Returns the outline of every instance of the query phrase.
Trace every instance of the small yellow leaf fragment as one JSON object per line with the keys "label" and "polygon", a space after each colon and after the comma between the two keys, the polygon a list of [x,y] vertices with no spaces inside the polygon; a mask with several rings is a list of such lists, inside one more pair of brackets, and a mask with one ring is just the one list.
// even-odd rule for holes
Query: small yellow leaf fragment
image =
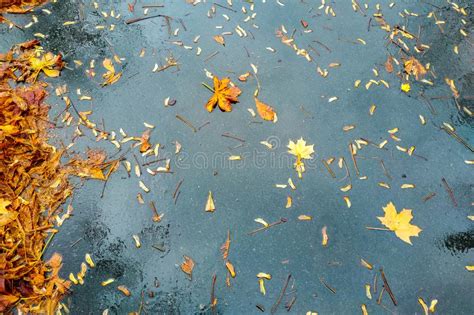
{"label": "small yellow leaf fragment", "polygon": [[437,306],[438,301],[437,299],[433,299],[430,304],[429,309],[429,310],[431,313],[435,313],[436,309],[436,304]]}
{"label": "small yellow leaf fragment", "polygon": [[373,265],[366,261],[367,260],[361,259],[360,261],[361,265],[369,270],[372,270],[373,269]]}
{"label": "small yellow leaf fragment", "polygon": [[322,246],[326,247],[328,245],[328,241],[327,228],[328,227],[324,226],[321,231],[322,235]]}
{"label": "small yellow leaf fragment", "polygon": [[210,191],[209,191],[207,200],[205,208],[206,213],[207,212],[214,212],[215,210],[215,204],[212,196],[212,192]]}
{"label": "small yellow leaf fragment", "polygon": [[241,156],[237,155],[231,155],[230,157],[229,155],[229,160],[232,161],[241,160]]}
{"label": "small yellow leaf fragment", "polygon": [[151,190],[141,181],[139,181],[139,185],[141,189],[147,193]]}
{"label": "small yellow leaf fragment", "polygon": [[262,295],[266,295],[265,285],[264,280],[265,279],[261,278],[259,280],[258,278],[260,293],[261,291]]}
{"label": "small yellow leaf fragment", "polygon": [[85,256],[85,260],[90,267],[93,268],[95,267],[95,264],[93,260],[92,259],[91,255],[88,253],[86,253]]}
{"label": "small yellow leaf fragment", "polygon": [[418,301],[421,306],[423,310],[425,315],[429,315],[429,309],[425,302],[424,301],[420,296],[418,299]]}
{"label": "small yellow leaf fragment", "polygon": [[371,287],[370,284],[365,284],[365,287],[366,295],[368,299],[372,299],[371,291]]}
{"label": "small yellow leaf fragment", "polygon": [[415,185],[413,184],[402,184],[401,187],[403,189],[414,189],[415,187]]}
{"label": "small yellow leaf fragment", "polygon": [[141,245],[140,239],[138,235],[134,234],[133,236],[132,234],[133,240],[134,238],[135,245],[138,249],[139,247],[140,249]]}
{"label": "small yellow leaf fragment", "polygon": [[120,285],[116,288],[124,295],[127,296],[127,297],[131,295],[131,294],[128,288],[124,285]]}
{"label": "small yellow leaf fragment", "polygon": [[287,200],[285,208],[287,208],[287,209],[291,207],[292,205],[292,198],[291,196],[287,196]]}
{"label": "small yellow leaf fragment", "polygon": [[264,219],[260,218],[256,218],[255,220],[254,218],[254,221],[261,224],[265,227],[268,227],[269,225]]}
{"label": "small yellow leaf fragment", "polygon": [[465,160],[464,162],[469,165],[474,165],[474,160]]}
{"label": "small yellow leaf fragment", "polygon": [[390,188],[389,184],[388,184],[384,182],[380,182],[377,184],[381,187],[388,189],[390,189]]}
{"label": "small yellow leaf fragment", "polygon": [[293,182],[291,178],[288,179],[288,184],[291,188],[292,190],[296,190],[296,187]]}
{"label": "small yellow leaf fragment", "polygon": [[269,280],[271,280],[271,278],[272,278],[270,274],[262,272],[260,272],[257,274],[257,278],[261,278]]}
{"label": "small yellow leaf fragment", "polygon": [[308,221],[312,220],[312,216],[306,215],[302,214],[304,215],[299,215],[298,218],[298,220],[303,221]]}
{"label": "small yellow leaf fragment", "polygon": [[76,278],[73,273],[70,273],[69,276],[69,280],[75,284],[76,285],[79,283],[77,279]]}
{"label": "small yellow leaf fragment", "polygon": [[356,80],[354,83],[354,87],[357,88],[360,86],[361,80]]}
{"label": "small yellow leaf fragment", "polygon": [[472,272],[474,271],[474,265],[466,265],[465,268],[467,271]]}
{"label": "small yellow leaf fragment", "polygon": [[369,109],[369,113],[371,116],[375,113],[376,107],[375,103],[374,105],[373,103]]}
{"label": "small yellow leaf fragment", "polygon": [[114,278],[110,278],[101,282],[101,285],[105,287],[106,286],[114,282],[115,280]]}
{"label": "small yellow leaf fragment", "polygon": [[365,40],[361,39],[362,38],[357,38],[357,41],[361,43],[362,45],[366,45],[366,44]]}
{"label": "small yellow leaf fragment", "polygon": [[63,23],[63,26],[67,26],[76,24],[76,22],[74,21],[67,21]]}
{"label": "small yellow leaf fragment", "polygon": [[235,278],[236,275],[234,266],[233,265],[230,261],[226,261],[225,266],[226,264],[226,267],[230,274],[232,278]]}
{"label": "small yellow leaf fragment", "polygon": [[260,141],[260,145],[261,144],[265,146],[269,149],[272,149],[273,147],[273,145],[267,141]]}
{"label": "small yellow leaf fragment", "polygon": [[408,83],[402,83],[400,88],[401,90],[402,91],[406,93],[410,92],[411,88],[410,84]]}
{"label": "small yellow leaf fragment", "polygon": [[424,116],[420,115],[419,116],[420,122],[422,125],[426,125],[426,120]]}
{"label": "small yellow leaf fragment", "polygon": [[361,307],[362,315],[367,315],[369,314],[367,310],[367,308],[365,304],[362,304]]}
{"label": "small yellow leaf fragment", "polygon": [[349,184],[345,186],[340,188],[340,189],[342,192],[346,192],[352,189],[352,185],[350,184]]}
{"label": "small yellow leaf fragment", "polygon": [[343,198],[346,203],[347,207],[350,208],[351,208],[351,201],[349,196],[344,196]]}

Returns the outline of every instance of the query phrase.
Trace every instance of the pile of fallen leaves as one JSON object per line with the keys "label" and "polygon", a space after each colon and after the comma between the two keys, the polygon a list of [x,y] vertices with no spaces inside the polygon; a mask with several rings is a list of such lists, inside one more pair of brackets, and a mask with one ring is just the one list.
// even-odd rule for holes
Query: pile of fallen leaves
{"label": "pile of fallen leaves", "polygon": [[33,8],[41,5],[46,3],[49,0],[4,0],[0,1],[0,13],[24,13],[28,12],[33,9]]}
{"label": "pile of fallen leaves", "polygon": [[49,106],[44,103],[47,93],[46,88],[47,84],[38,80],[38,75],[42,72],[49,76],[58,76],[63,66],[62,56],[44,52],[37,41],[30,41],[16,46],[6,54],[0,54],[0,295],[0,313],[7,313],[15,307],[25,313],[54,313],[58,308],[61,298],[67,293],[70,282],[59,278],[62,257],[56,253],[47,261],[42,260],[48,241],[57,231],[54,227],[54,221],[63,210],[62,205],[72,194],[73,188],[69,181],[71,175],[83,177],[105,179],[103,172],[111,163],[105,163],[105,154],[91,153],[87,159],[72,157],[65,163],[66,149],[58,149],[49,143],[49,133],[54,125],[48,118]]}
{"label": "pile of fallen leaves", "polygon": [[21,14],[26,13],[30,11],[34,8],[41,5],[45,4],[49,0],[0,0],[0,23],[6,22],[12,23],[1,15],[4,13]]}

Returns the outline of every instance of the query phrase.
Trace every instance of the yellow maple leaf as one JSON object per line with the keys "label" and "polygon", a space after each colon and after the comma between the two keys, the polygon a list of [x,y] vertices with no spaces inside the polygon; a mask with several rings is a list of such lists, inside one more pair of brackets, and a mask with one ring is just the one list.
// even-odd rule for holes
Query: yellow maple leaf
{"label": "yellow maple leaf", "polygon": [[288,146],[287,144],[288,149],[288,153],[296,156],[296,161],[294,165],[295,168],[298,173],[298,177],[302,179],[302,173],[305,172],[304,163],[301,161],[304,159],[312,159],[312,155],[314,152],[314,145],[306,145],[306,142],[302,137],[295,142],[290,140]]}
{"label": "yellow maple leaf", "polygon": [[403,92],[407,93],[410,92],[411,88],[410,84],[408,83],[402,83],[400,88]]}
{"label": "yellow maple leaf", "polygon": [[398,213],[393,203],[389,202],[386,207],[383,207],[385,214],[383,217],[377,217],[383,225],[392,231],[395,232],[396,236],[405,242],[412,245],[410,237],[414,236],[418,236],[422,229],[415,225],[409,224],[413,217],[412,210],[406,209],[402,209],[402,211]]}
{"label": "yellow maple leaf", "polygon": [[294,141],[290,140],[288,146],[287,144],[288,150],[289,148],[288,153],[289,153],[298,157],[298,156],[302,159],[310,159],[312,158],[311,154],[314,153],[314,145],[306,145],[306,141],[302,138],[301,138],[296,141],[296,144]]}

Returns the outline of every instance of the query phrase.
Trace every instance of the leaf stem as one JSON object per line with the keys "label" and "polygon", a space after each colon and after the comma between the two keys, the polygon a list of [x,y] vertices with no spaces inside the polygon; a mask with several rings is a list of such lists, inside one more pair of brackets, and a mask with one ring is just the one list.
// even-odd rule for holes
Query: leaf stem
{"label": "leaf stem", "polygon": [[210,91],[214,93],[215,93],[214,89],[206,83],[204,82],[202,82],[200,83]]}
{"label": "leaf stem", "polygon": [[391,231],[391,230],[387,228],[371,227],[366,227],[366,229],[371,230],[387,231]]}

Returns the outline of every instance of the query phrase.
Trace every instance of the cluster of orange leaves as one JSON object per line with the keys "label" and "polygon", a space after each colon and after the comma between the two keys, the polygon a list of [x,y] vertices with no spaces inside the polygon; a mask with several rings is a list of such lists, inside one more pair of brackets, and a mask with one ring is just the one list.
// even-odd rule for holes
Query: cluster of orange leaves
{"label": "cluster of orange leaves", "polygon": [[45,4],[49,0],[0,0],[0,23],[5,22],[10,22],[2,16],[2,13],[6,13],[21,14],[26,13],[30,11],[34,8],[41,5]]}
{"label": "cluster of orange leaves", "polygon": [[[87,159],[72,157],[64,163],[66,149],[58,149],[49,143],[49,134],[53,125],[48,118],[49,106],[43,102],[47,96],[46,83],[37,80],[40,71],[56,77],[63,66],[61,56],[43,52],[37,40],[17,45],[5,54],[0,54],[0,313],[8,313],[15,307],[23,313],[53,314],[58,307],[61,299],[68,291],[70,283],[59,276],[62,258],[57,252],[47,261],[42,260],[46,247],[46,238],[57,231],[54,227],[54,217],[63,211],[62,204],[73,194],[73,188],[69,181],[70,176],[75,176],[105,179],[103,171],[110,164],[105,163],[105,154],[90,153]],[[38,61],[48,61],[40,67],[34,63]]]}

